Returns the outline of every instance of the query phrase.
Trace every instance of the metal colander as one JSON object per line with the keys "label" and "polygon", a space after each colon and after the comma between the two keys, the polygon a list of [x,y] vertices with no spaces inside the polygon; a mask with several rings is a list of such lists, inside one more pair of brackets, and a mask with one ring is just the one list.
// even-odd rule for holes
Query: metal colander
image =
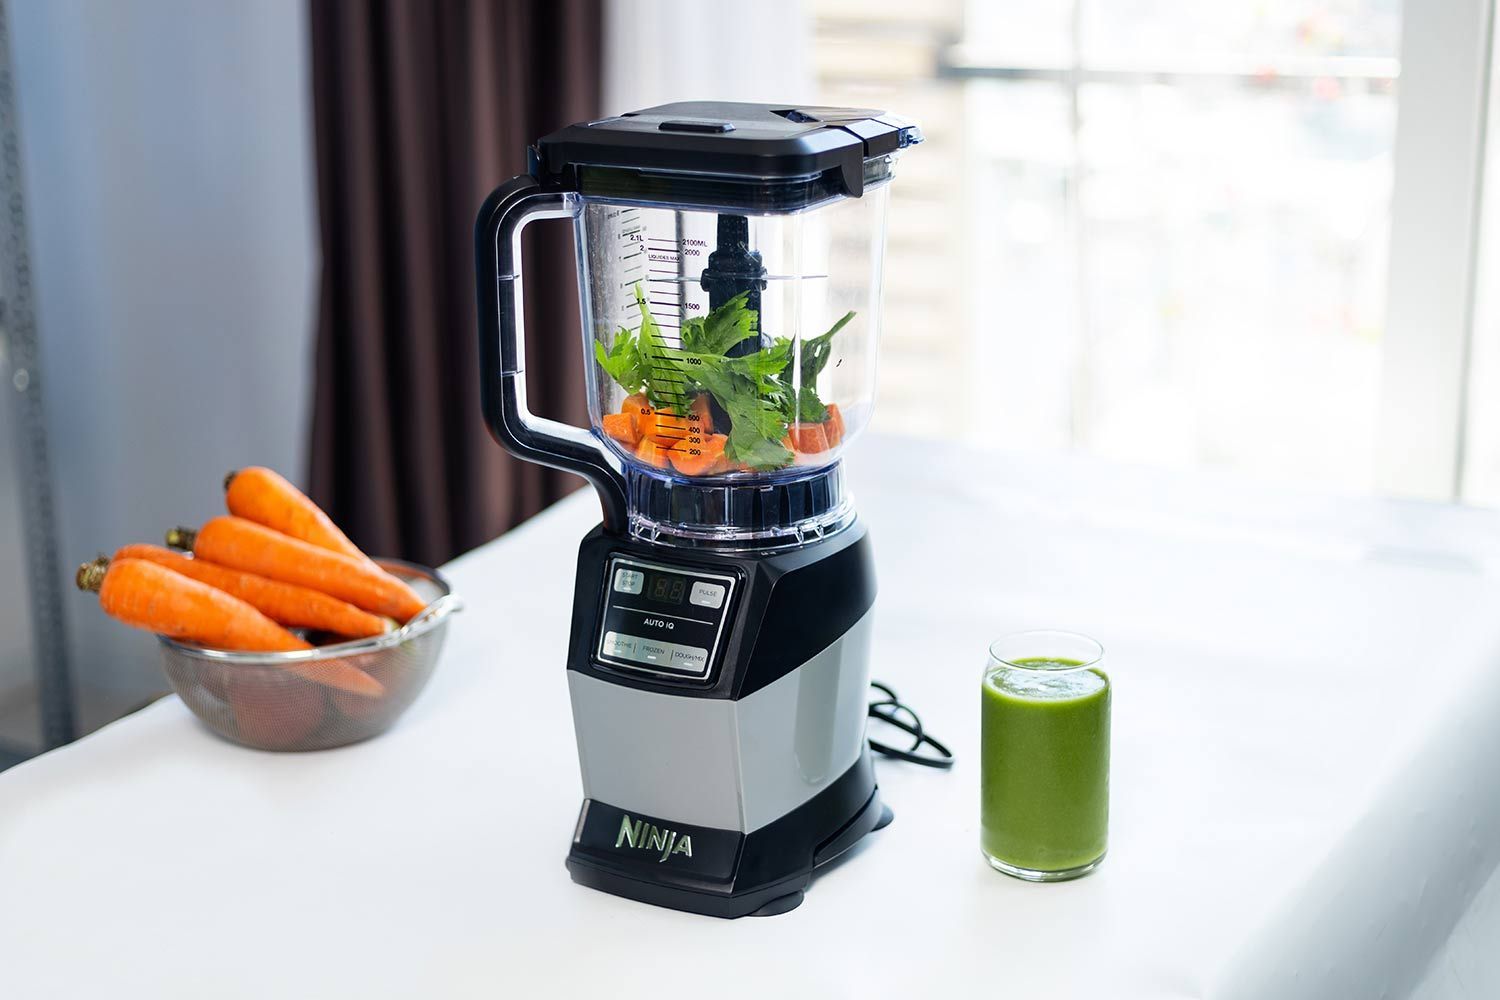
{"label": "metal colander", "polygon": [[[213,650],[161,636],[162,664],[170,684],[186,705],[213,731],[232,741],[264,750],[301,751],[337,747],[367,739],[386,730],[415,699],[429,680],[446,637],[448,618],[463,605],[436,571],[397,560],[377,559],[377,563],[412,586],[428,603],[424,611],[400,628],[379,636],[288,653],[256,653]],[[384,693],[375,697],[334,689],[287,670],[286,665],[325,663],[336,659],[357,667],[384,685]]]}

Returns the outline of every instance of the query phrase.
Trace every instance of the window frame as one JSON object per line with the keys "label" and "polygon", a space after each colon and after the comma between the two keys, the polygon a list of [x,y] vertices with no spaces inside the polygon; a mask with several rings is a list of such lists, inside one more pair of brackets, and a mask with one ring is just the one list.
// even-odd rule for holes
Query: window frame
{"label": "window frame", "polygon": [[[1303,86],[1310,77],[1397,81],[1397,99],[1382,358],[1372,480],[1379,493],[1453,502],[1463,498],[1482,228],[1483,186],[1493,58],[1494,0],[1454,0],[1418,8],[1414,0],[1404,0],[1398,59],[1359,57],[1297,58],[1223,66],[1186,58],[1172,65],[1024,65],[996,58],[959,43],[939,50],[936,69],[938,77],[1050,80],[1073,89],[1086,82],[1144,83],[1194,78],[1255,78],[1260,85]],[[1081,0],[1074,0],[1073,17],[1076,30]]]}
{"label": "window frame", "polygon": [[1387,282],[1387,301],[1376,452],[1376,487],[1389,494],[1437,500],[1457,500],[1462,496],[1483,192],[1483,175],[1492,56],[1494,0],[1449,0],[1403,12]]}

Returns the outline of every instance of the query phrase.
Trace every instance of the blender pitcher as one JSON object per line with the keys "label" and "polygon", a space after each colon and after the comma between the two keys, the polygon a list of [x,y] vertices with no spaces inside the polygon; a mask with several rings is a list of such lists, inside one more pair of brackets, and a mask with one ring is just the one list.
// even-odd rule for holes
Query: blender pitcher
{"label": "blender pitcher", "polygon": [[[873,403],[887,196],[898,153],[922,138],[915,126],[879,111],[691,101],[565,127],[531,147],[529,173],[498,188],[482,209],[476,230],[483,414],[497,440],[515,455],[584,476],[600,494],[604,521],[581,545],[567,670],[586,796],[568,863],[576,881],[650,902],[719,915],[780,911],[797,903],[813,869],[886,821],[863,738],[874,578],[868,543],[843,482],[842,451],[869,421]],[[526,406],[520,231],[537,219],[571,219],[576,243],[590,424],[586,429],[537,418]]]}

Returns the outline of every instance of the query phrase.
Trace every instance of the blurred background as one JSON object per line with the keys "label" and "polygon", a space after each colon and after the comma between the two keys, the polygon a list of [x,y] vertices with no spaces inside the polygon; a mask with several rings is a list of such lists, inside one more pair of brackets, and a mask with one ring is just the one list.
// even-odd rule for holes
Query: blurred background
{"label": "blurred background", "polygon": [[[525,166],[525,143],[565,123],[675,100],[718,99],[885,108],[920,122],[928,145],[901,165],[890,225],[877,432],[963,442],[992,453],[1067,450],[1107,461],[1201,470],[1302,490],[1500,506],[1500,309],[1493,300],[1495,212],[1483,197],[1490,169],[1491,2],[1454,0],[1407,13],[1398,0],[770,0],[753,6],[661,0],[346,0],[129,0],[7,0],[0,106],[4,234],[0,460],[0,765],[89,730],[149,700],[160,688],[151,638],[125,634],[68,591],[77,561],[217,512],[222,474],[240,464],[269,464],[306,486],[368,550],[439,563],[504,531],[576,485],[559,476],[519,469],[486,439],[475,405],[471,222],[485,193]],[[569,237],[547,234],[527,290],[529,337],[549,361],[536,408],[582,422]]]}

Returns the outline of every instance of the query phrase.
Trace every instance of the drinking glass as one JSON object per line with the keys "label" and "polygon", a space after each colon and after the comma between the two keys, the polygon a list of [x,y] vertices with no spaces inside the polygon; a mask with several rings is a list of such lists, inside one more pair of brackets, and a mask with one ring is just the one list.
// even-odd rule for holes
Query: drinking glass
{"label": "drinking glass", "polygon": [[1100,865],[1107,849],[1110,746],[1111,683],[1102,668],[1103,647],[1090,637],[1065,631],[1041,630],[1010,634],[992,642],[982,680],[981,737],[981,849],[990,865],[1001,872],[1030,881],[1061,881],[1085,875]]}

